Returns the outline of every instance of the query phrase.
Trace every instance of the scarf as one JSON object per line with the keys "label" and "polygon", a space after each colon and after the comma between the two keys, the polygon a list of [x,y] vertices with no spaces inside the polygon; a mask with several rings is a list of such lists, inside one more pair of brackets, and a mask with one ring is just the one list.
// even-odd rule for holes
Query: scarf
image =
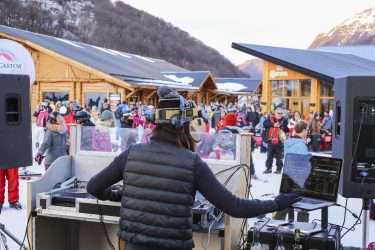
{"label": "scarf", "polygon": [[64,122],[64,124],[53,124],[49,123],[47,126],[47,130],[48,129],[52,131],[56,132],[62,135],[66,133],[67,131],[67,126]]}
{"label": "scarf", "polygon": [[[279,138],[279,128],[271,127],[270,127],[268,135],[268,140],[271,141],[271,144],[276,145],[278,145],[280,143]],[[270,120],[271,120],[271,123],[275,123],[276,121],[275,117],[273,115]]]}

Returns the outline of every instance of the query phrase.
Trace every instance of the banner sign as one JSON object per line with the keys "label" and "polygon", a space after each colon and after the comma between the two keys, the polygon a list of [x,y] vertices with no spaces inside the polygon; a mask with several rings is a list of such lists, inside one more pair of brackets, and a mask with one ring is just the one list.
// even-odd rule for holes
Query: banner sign
{"label": "banner sign", "polygon": [[8,74],[25,75],[29,75],[30,81],[31,85],[35,80],[35,68],[33,60],[31,55],[27,49],[19,43],[6,39],[0,39],[0,74]]}

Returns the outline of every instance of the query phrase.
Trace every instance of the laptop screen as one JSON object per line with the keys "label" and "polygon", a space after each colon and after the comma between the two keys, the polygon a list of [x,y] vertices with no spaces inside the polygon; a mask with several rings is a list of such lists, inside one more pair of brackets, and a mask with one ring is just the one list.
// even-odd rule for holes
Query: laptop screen
{"label": "laptop screen", "polygon": [[321,199],[336,202],[341,169],[342,165],[342,160],[340,159],[332,158],[324,156],[318,156],[295,154],[286,154],[283,172],[280,189],[280,193],[297,193],[307,197]]}

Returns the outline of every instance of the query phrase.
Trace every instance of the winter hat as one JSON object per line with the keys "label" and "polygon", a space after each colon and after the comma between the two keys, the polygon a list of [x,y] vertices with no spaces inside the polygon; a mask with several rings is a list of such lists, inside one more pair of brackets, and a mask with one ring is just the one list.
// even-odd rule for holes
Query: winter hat
{"label": "winter hat", "polygon": [[170,124],[173,126],[182,127],[185,123],[193,120],[197,115],[197,111],[196,106],[193,102],[185,100],[175,89],[166,86],[162,86],[158,89],[157,93],[159,97],[158,107],[155,113],[155,124],[165,123]]}
{"label": "winter hat", "polygon": [[63,107],[60,107],[59,112],[61,115],[65,116],[67,112],[67,108],[65,106],[61,106]]}
{"label": "winter hat", "polygon": [[236,126],[237,124],[237,116],[233,113],[227,113],[229,114],[225,115],[224,120],[224,126]]}
{"label": "winter hat", "polygon": [[106,110],[102,112],[100,116],[100,120],[104,121],[109,120],[113,120],[114,118],[114,116],[112,112],[108,110]]}

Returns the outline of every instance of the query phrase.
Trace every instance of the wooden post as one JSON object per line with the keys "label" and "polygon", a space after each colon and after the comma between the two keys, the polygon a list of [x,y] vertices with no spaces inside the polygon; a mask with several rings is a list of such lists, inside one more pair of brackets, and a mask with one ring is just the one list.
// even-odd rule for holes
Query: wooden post
{"label": "wooden post", "polygon": [[73,93],[72,97],[68,98],[71,99],[75,100],[77,97],[77,87],[78,89],[77,83],[75,80],[73,83]]}
{"label": "wooden post", "polygon": [[126,89],[124,88],[120,88],[120,95],[121,93],[120,99],[120,103],[124,100],[126,99],[122,99],[126,96]]}
{"label": "wooden post", "polygon": [[271,107],[271,88],[269,78],[269,62],[265,61],[264,62],[263,67],[262,90],[262,102],[264,102],[267,104],[262,105],[262,110],[263,112],[268,111],[270,111]]}
{"label": "wooden post", "polygon": [[82,105],[83,105],[82,100],[83,100],[83,96],[82,89],[83,82],[78,82],[77,85],[77,92],[76,96],[77,100],[76,101]]}
{"label": "wooden post", "polygon": [[310,106],[310,110],[314,110],[315,112],[319,112],[318,106],[320,105],[319,99],[318,88],[318,80],[314,78],[312,78],[311,81],[311,93],[310,102],[311,104],[315,104],[315,106]]}

